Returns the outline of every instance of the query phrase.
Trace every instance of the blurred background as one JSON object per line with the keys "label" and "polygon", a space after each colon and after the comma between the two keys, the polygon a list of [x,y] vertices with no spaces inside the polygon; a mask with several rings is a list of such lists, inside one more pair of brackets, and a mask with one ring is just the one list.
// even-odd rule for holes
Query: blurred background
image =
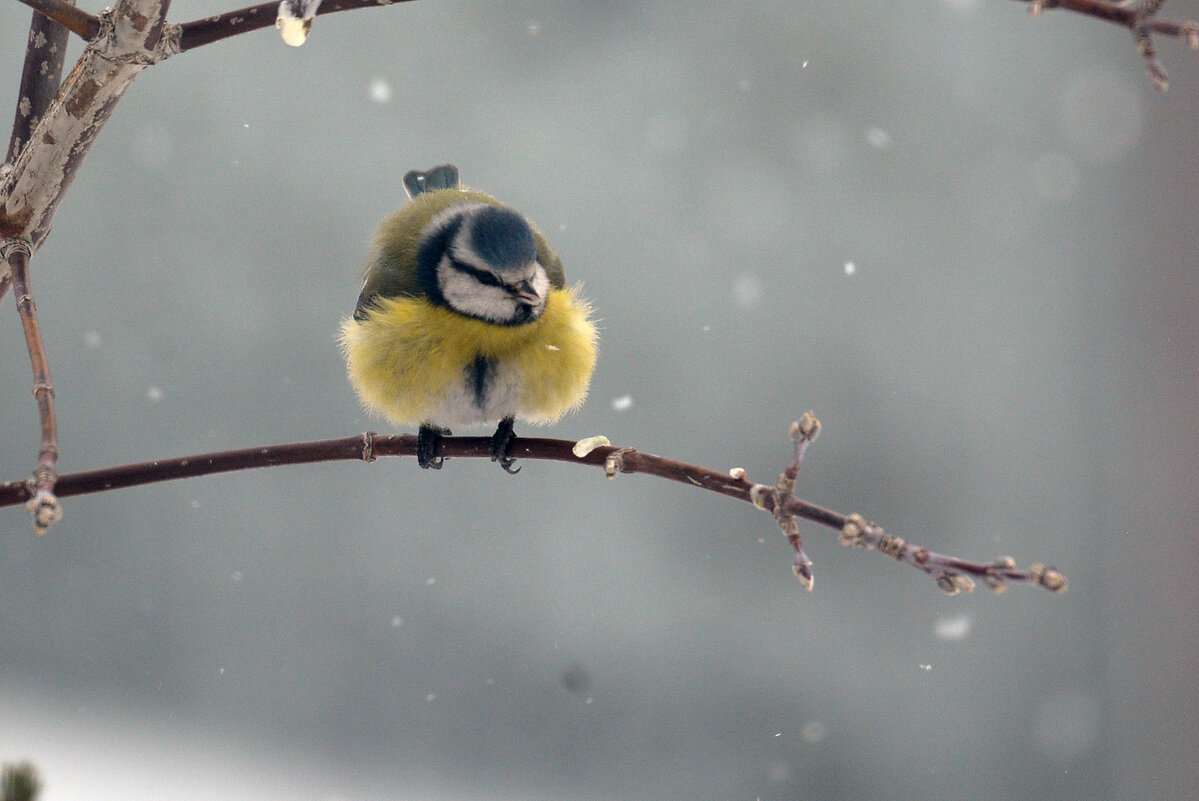
{"label": "blurred background", "polygon": [[[877,520],[895,535],[969,559],[1056,563],[1071,581],[1064,597],[1027,587],[948,598],[924,574],[876,554],[840,548],[833,531],[804,527],[817,581],[810,595],[791,577],[789,549],[770,519],[746,505],[651,478],[531,462],[514,478],[484,460],[454,460],[435,473],[404,459],[267,469],[66,499],[64,521],[37,539],[22,508],[0,511],[0,760],[36,762],[47,799],[268,799],[1196,799],[1199,467],[1199,226],[1195,226],[1199,59],[1177,40],[1157,41],[1173,88],[1155,93],[1126,30],[1057,10],[1036,18],[1006,0],[694,3],[429,0],[318,18],[307,45],[293,50],[269,29],[185,53],[143,73],[119,105],[64,201],[31,271],[57,392],[63,471],[389,428],[364,416],[344,378],[334,332],[353,306],[373,226],[402,201],[402,173],[453,160],[467,182],[519,207],[547,233],[602,318],[602,354],[586,408],[544,433],[570,439],[601,433],[617,443],[771,482],[788,459],[787,424],[809,408],[825,423],[799,482],[800,497]],[[0,308],[0,443],[4,481],[29,475],[39,436],[25,349],[11,297]],[[0,3],[0,115],[13,111],[30,10]],[[177,1],[176,23],[231,9],[230,3]]]}

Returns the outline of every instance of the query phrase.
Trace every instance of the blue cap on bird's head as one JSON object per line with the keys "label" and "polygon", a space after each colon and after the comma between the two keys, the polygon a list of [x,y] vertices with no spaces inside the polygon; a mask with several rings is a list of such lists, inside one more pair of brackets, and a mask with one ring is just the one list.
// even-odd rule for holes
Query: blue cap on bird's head
{"label": "blue cap on bird's head", "polygon": [[535,321],[544,310],[552,283],[544,265],[539,261],[536,236],[530,224],[522,215],[506,207],[483,202],[468,202],[454,205],[434,217],[424,229],[417,255],[416,277],[425,296],[433,304],[449,308],[457,313],[499,325],[520,325]]}
{"label": "blue cap on bird's head", "polygon": [[464,221],[466,225],[464,242],[482,262],[498,270],[506,270],[527,266],[536,259],[536,244],[532,230],[523,216],[511,209],[488,205],[479,208]]}

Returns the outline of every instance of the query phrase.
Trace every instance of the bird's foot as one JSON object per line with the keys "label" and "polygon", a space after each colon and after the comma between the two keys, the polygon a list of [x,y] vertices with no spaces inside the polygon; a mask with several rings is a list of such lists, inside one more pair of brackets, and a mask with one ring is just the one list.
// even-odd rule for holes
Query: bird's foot
{"label": "bird's foot", "polygon": [[441,437],[453,434],[449,429],[430,425],[421,425],[418,431],[416,454],[419,467],[426,469],[441,469],[443,462],[443,457],[437,453],[441,443]]}
{"label": "bird's foot", "polygon": [[514,475],[520,471],[521,467],[514,467],[515,459],[509,456],[507,452],[512,442],[516,437],[513,430],[514,418],[505,418],[499,424],[496,431],[493,435],[490,451],[491,460],[498,462],[502,469],[506,472]]}

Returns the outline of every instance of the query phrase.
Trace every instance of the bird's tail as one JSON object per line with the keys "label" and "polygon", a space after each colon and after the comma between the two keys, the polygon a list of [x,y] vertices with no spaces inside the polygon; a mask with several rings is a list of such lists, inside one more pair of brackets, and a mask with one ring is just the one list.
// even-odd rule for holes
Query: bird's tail
{"label": "bird's tail", "polygon": [[426,171],[413,170],[407,173],[402,180],[410,199],[422,193],[443,189],[454,189],[459,188],[459,172],[457,166],[450,164],[436,166]]}

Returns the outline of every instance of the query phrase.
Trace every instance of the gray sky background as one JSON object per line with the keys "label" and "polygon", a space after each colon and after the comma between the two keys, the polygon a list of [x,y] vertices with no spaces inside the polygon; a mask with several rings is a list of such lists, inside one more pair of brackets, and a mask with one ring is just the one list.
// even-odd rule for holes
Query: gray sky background
{"label": "gray sky background", "polygon": [[[551,239],[602,319],[601,357],[586,408],[545,433],[571,439],[603,432],[614,442],[771,482],[788,459],[787,424],[811,407],[825,424],[799,482],[803,498],[875,519],[896,535],[967,558],[1054,562],[1072,581],[1062,598],[1026,587],[947,598],[922,574],[878,555],[842,549],[831,531],[805,528],[817,589],[805,594],[790,574],[788,549],[770,519],[746,505],[651,479],[532,462],[514,479],[483,460],[459,460],[425,473],[409,459],[272,469],[66,499],[64,521],[37,540],[20,508],[0,515],[0,760],[33,759],[45,774],[45,799],[310,799],[1152,799],[1193,797],[1196,775],[1199,399],[1199,226],[1194,225],[1199,59],[1178,41],[1158,41],[1173,88],[1154,93],[1126,31],[1059,11],[1032,19],[1018,3],[984,0],[911,3],[421,2],[319,18],[307,45],[293,50],[270,29],[180,55],[143,73],[121,102],[71,189],[31,270],[58,396],[64,471],[387,428],[363,415],[345,381],[334,332],[353,305],[372,228],[401,201],[403,172],[453,160],[467,182],[521,208]],[[0,444],[6,481],[28,475],[38,442],[27,360],[11,297],[0,308]],[[29,10],[0,3],[0,115],[13,110]],[[233,6],[179,0],[170,17],[183,22]]]}

